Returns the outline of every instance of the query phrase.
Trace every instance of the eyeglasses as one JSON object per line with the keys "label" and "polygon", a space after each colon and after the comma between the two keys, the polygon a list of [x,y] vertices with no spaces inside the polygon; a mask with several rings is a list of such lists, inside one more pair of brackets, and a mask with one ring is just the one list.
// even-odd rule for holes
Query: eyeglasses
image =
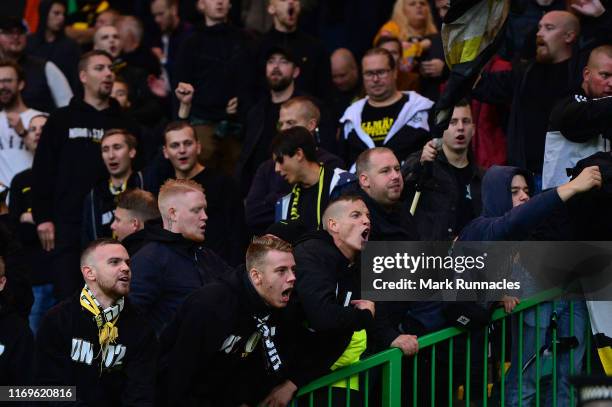
{"label": "eyeglasses", "polygon": [[379,69],[381,70],[369,71],[364,71],[363,73],[363,77],[368,80],[372,80],[375,78],[381,79],[385,79],[389,74],[392,70],[390,69]]}

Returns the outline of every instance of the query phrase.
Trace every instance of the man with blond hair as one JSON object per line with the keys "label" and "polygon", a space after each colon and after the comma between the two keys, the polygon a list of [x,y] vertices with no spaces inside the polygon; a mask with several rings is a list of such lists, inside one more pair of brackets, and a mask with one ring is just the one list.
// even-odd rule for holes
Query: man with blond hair
{"label": "man with blond hair", "polygon": [[194,181],[183,179],[165,181],[161,188],[158,197],[158,205],[164,228],[151,230],[148,237],[150,241],[136,253],[132,261],[133,277],[130,299],[141,308],[158,335],[172,319],[177,309],[189,294],[227,272],[229,268],[224,261],[211,251],[203,247],[207,217],[206,212],[207,202],[201,186]]}

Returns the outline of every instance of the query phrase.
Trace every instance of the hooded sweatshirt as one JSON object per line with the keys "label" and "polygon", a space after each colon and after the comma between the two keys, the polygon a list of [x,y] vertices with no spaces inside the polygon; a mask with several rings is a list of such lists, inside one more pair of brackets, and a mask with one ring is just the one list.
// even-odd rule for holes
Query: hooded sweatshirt
{"label": "hooded sweatshirt", "polygon": [[531,175],[526,171],[516,167],[502,166],[493,166],[484,175],[481,192],[483,204],[482,214],[467,225],[460,234],[459,239],[465,241],[525,240],[530,232],[534,230],[554,211],[563,207],[563,202],[555,189],[545,191],[531,198],[527,202],[512,208],[511,182],[515,175],[523,175],[529,185],[533,185]]}
{"label": "hooded sweatshirt", "polygon": [[148,235],[149,243],[140,249],[132,259],[132,277],[130,297],[134,304],[138,305],[148,319],[158,335],[173,318],[178,308],[191,293],[202,286],[215,280],[231,270],[223,260],[210,250],[202,247],[200,243],[188,240],[181,235],[161,228],[155,229],[151,228]]}
{"label": "hooded sweatshirt", "polygon": [[33,164],[33,216],[37,224],[49,221],[71,224],[77,226],[81,224],[83,203],[85,196],[96,183],[108,176],[101,156],[100,141],[105,131],[112,128],[123,128],[137,135],[137,125],[123,115],[117,102],[111,98],[109,107],[99,111],[81,99],[73,98],[68,106],[59,109],[50,115],[42,133]]}

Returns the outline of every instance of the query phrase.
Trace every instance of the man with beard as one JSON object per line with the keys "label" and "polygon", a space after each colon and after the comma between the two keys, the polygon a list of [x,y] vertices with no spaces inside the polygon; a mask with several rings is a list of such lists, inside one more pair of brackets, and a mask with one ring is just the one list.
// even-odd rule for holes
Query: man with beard
{"label": "man with beard", "polygon": [[78,78],[77,67],[81,52],[79,45],[73,40],[65,35],[64,31],[66,14],[66,3],[62,0],[45,0],[40,2],[39,11],[39,22],[37,31],[28,36],[26,52],[31,55],[46,59],[56,64],[68,80],[72,87],[76,86],[78,82]]}
{"label": "man with beard", "polygon": [[43,320],[36,341],[36,374],[35,383],[41,385],[65,385],[76,386],[76,404],[87,405],[154,405],[155,379],[158,344],[153,332],[127,297],[130,290],[131,273],[128,253],[122,245],[113,239],[101,239],[93,242],[84,250],[81,259],[81,270],[85,283],[80,293],[75,293],[48,313]]}
{"label": "man with beard", "polygon": [[24,141],[30,121],[33,117],[41,114],[41,112],[29,108],[24,104],[21,93],[25,85],[23,69],[13,61],[2,61],[0,65],[0,105],[2,109],[0,113],[0,182],[6,186],[10,185],[15,175],[31,167],[35,151],[28,150]]}
{"label": "man with beard", "polygon": [[126,130],[118,129],[109,129],[101,139],[101,155],[110,178],[100,181],[86,196],[83,206],[83,228],[82,239],[84,245],[99,238],[112,236],[111,225],[116,207],[118,195],[130,188],[144,188],[144,182],[142,172],[132,170],[132,163],[136,155],[136,138]]}
{"label": "man with beard", "polygon": [[291,300],[295,279],[294,269],[296,265],[290,244],[272,235],[254,238],[246,253],[246,266],[221,281],[210,284],[200,289],[187,299],[179,312],[175,323],[176,333],[169,356],[168,383],[170,405],[197,405],[234,406],[239,405],[286,406],[297,389],[324,372],[303,367],[315,348],[307,341],[311,335],[302,325],[295,302]]}
{"label": "man with beard", "polygon": [[26,28],[19,18],[3,16],[0,20],[0,50],[6,58],[13,60],[21,66],[27,79],[26,84],[22,92],[22,96],[26,105],[42,111],[50,112],[56,108],[66,106],[73,94],[66,77],[54,63],[25,53],[26,41]]}
{"label": "man with beard", "polygon": [[254,174],[259,165],[269,158],[270,150],[270,144],[276,133],[279,112],[281,104],[293,97],[302,94],[295,87],[295,80],[300,74],[300,68],[297,61],[292,53],[284,48],[275,47],[269,50],[266,59],[265,74],[269,93],[250,109],[246,123],[246,133],[237,167],[236,176],[240,183],[242,195],[246,196],[250,188]]}
{"label": "man with beard", "polygon": [[429,141],[422,150],[408,157],[403,168],[408,195],[406,202],[410,206],[417,190],[421,192],[414,216],[421,240],[434,241],[451,241],[458,235],[465,225],[480,213],[481,207],[480,193],[481,175],[472,157],[470,144],[474,131],[474,125],[470,105],[466,100],[462,100],[454,107],[448,128],[443,134],[440,147],[439,140]]}
{"label": "man with beard", "polygon": [[231,271],[225,262],[210,250],[202,247],[205,238],[204,234],[208,218],[206,213],[207,201],[200,185],[192,180],[179,179],[166,181],[159,191],[158,204],[163,224],[163,229],[151,230],[149,234],[149,242],[137,252],[131,263],[134,271],[130,299],[140,308],[159,336],[167,324],[171,322],[178,308],[193,291]]}
{"label": "man with beard", "polygon": [[560,101],[554,108],[551,114],[549,131],[546,135],[546,143],[543,170],[543,184],[545,188],[557,186],[570,180],[566,169],[575,167],[578,161],[600,151],[610,151],[610,143],[612,139],[612,45],[604,45],[594,49],[591,53],[587,65],[584,69],[582,86],[578,92]]}
{"label": "man with beard", "polygon": [[83,55],[79,63],[79,78],[84,90],[84,99],[73,98],[68,106],[54,111],[49,117],[43,131],[33,164],[33,215],[43,247],[47,251],[56,250],[53,254],[53,274],[56,279],[56,297],[61,300],[72,294],[80,284],[78,269],[83,202],[86,194],[106,173],[100,153],[100,141],[105,131],[110,128],[123,128],[136,135],[137,125],[125,117],[116,101],[110,97],[114,77],[111,58],[105,51],[92,51]]}
{"label": "man with beard", "polygon": [[511,104],[509,123],[507,131],[508,155],[507,164],[528,169],[535,174],[536,192],[541,189],[541,179],[544,151],[545,137],[551,111],[557,101],[570,94],[573,79],[570,64],[574,45],[578,38],[580,27],[577,17],[567,11],[551,11],[543,16],[539,22],[536,43],[536,59],[514,66],[511,71],[504,71],[484,73],[472,93],[473,97],[485,103],[498,104]]}
{"label": "man with beard", "polygon": [[[302,241],[295,245],[296,275],[296,288],[299,300],[305,313],[308,327],[315,332],[315,343],[320,343],[318,360],[321,364],[332,371],[347,365],[357,362],[366,348],[367,340],[366,330],[370,330],[374,326],[375,307],[373,302],[360,299],[360,254],[369,238],[370,228],[369,210],[360,197],[352,195],[344,195],[329,204],[323,215],[323,229],[304,236]],[[355,391],[358,382],[357,377],[351,377],[349,387]],[[334,401],[333,405],[340,405],[339,399]],[[343,381],[342,385],[333,387],[346,387]]]}
{"label": "man with beard", "polygon": [[258,60],[258,66],[261,72],[268,59],[271,48],[282,47],[293,53],[302,70],[300,77],[296,81],[296,88],[325,101],[329,100],[331,85],[329,55],[320,41],[303,32],[298,27],[298,21],[301,10],[301,0],[270,0],[268,6],[268,12],[273,18],[273,28],[263,36],[259,45]]}

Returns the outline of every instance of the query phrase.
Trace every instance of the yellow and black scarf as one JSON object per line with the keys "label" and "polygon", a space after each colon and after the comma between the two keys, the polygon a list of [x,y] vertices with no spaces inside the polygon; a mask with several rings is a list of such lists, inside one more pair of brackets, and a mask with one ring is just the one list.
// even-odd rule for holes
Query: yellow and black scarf
{"label": "yellow and black scarf", "polygon": [[116,326],[120,313],[124,307],[124,297],[120,298],[115,304],[103,310],[98,301],[90,290],[86,284],[81,292],[80,299],[80,303],[83,308],[93,314],[98,328],[98,334],[100,346],[100,352],[102,355],[102,360],[105,360],[109,345],[115,343],[118,337],[118,330]]}

